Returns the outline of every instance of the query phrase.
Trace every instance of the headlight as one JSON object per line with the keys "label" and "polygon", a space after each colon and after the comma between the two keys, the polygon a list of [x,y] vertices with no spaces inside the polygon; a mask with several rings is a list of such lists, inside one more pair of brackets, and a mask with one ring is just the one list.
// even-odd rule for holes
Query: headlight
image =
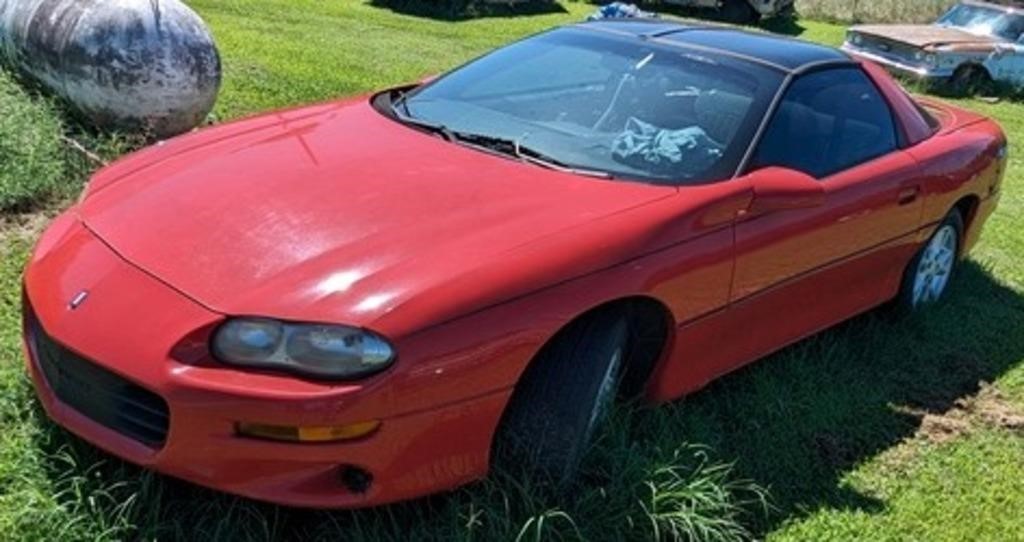
{"label": "headlight", "polygon": [[934,53],[927,53],[923,51],[916,51],[914,57],[917,62],[922,63],[933,66],[936,65],[937,58]]}
{"label": "headlight", "polygon": [[212,353],[219,361],[234,365],[285,371],[317,378],[332,379],[353,379],[367,376],[388,367],[394,360],[394,351],[385,339],[369,331],[351,327],[337,325],[289,323],[269,319],[249,318],[230,319],[219,327],[212,342]]}

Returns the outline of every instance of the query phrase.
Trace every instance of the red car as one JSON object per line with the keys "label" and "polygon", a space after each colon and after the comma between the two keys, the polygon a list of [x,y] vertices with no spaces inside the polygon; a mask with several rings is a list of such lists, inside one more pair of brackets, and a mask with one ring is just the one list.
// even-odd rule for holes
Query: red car
{"label": "red car", "polygon": [[795,341],[888,301],[916,309],[938,300],[997,203],[1008,147],[1001,129],[988,119],[948,105],[912,99],[881,70],[834,49],[757,33],[663,22],[611,21],[560,28],[502,48],[430,82],[362,98],[273,113],[183,136],[141,151],[96,174],[80,201],[54,222],[39,242],[24,274],[27,363],[45,409],[56,422],[116,456],[192,482],[257,499],[308,507],[361,507],[443,491],[485,476],[496,451],[541,475],[570,478],[614,396],[640,394],[666,402],[699,389],[713,379]]}

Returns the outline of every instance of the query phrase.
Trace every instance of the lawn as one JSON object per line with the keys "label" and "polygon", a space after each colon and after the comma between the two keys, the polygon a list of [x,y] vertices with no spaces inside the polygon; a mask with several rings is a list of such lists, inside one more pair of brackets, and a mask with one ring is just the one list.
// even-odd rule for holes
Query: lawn
{"label": "lawn", "polygon": [[[35,402],[23,371],[19,345],[21,265],[44,217],[59,209],[84,179],[93,161],[47,140],[34,147],[34,141],[64,132],[107,160],[133,144],[129,138],[85,132],[54,103],[25,91],[0,73],[0,111],[18,111],[27,141],[11,151],[0,142],[1,173],[21,183],[37,173],[62,176],[66,183],[33,204],[18,203],[0,216],[0,532],[4,538],[35,540],[148,539],[535,540],[647,540],[672,537],[726,540],[747,539],[1024,540],[1024,241],[1024,103],[966,100],[962,103],[997,118],[1011,136],[1011,162],[1001,206],[944,304],[918,317],[905,320],[870,312],[725,378],[686,400],[655,408],[621,407],[586,462],[584,482],[569,496],[545,496],[507,473],[446,495],[373,510],[332,512],[291,510],[230,497],[148,473],[99,452],[49,423]],[[580,3],[563,3],[564,10],[528,16],[452,22],[397,14],[356,0],[197,0],[189,2],[210,23],[224,56],[225,82],[214,116],[221,122],[273,108],[341,97],[417,79],[458,64],[497,45],[558,24],[581,19],[593,7]],[[771,26],[772,30],[837,45],[844,29],[830,24],[803,21]]]}

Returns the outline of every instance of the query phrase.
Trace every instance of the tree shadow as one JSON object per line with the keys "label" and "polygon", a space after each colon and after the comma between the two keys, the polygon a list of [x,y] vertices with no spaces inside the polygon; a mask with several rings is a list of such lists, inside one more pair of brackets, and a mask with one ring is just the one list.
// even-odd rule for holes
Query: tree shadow
{"label": "tree shadow", "polygon": [[[745,520],[756,537],[821,509],[854,510],[878,514],[886,504],[843,483],[843,477],[856,466],[913,436],[921,427],[921,417],[907,412],[943,413],[959,399],[977,393],[981,382],[991,382],[1024,360],[1024,296],[998,282],[987,270],[969,261],[961,269],[946,301],[923,314],[900,318],[883,309],[870,312],[788,348],[720,380],[689,398],[668,405],[623,409],[588,460],[585,479],[571,496],[539,496],[514,477],[499,473],[487,481],[452,492],[370,510],[328,512],[290,509],[236,498],[144,471],[99,451],[48,422],[38,434],[36,449],[47,457],[54,488],[75,479],[80,488],[60,495],[70,509],[88,495],[113,493],[112,503],[132,498],[136,505],[129,511],[132,538],[192,539],[196,533],[220,533],[233,539],[328,538],[339,535],[352,540],[389,540],[430,539],[442,532],[465,534],[467,509],[487,516],[487,521],[508,521],[499,532],[515,533],[520,522],[538,510],[561,509],[576,513],[579,526],[603,508],[586,507],[594,495],[622,491],[619,502],[636,503],[648,475],[666,463],[666,451],[696,443],[716,462],[734,462],[733,477],[747,479],[769,490],[772,508],[766,513],[751,509]],[[614,537],[614,533],[590,532],[583,526],[584,537]],[[98,469],[103,476],[81,475]]]}
{"label": "tree shadow", "polygon": [[796,16],[788,15],[782,15],[771,18],[762,21],[759,27],[763,30],[773,33],[794,37],[799,37],[806,31],[806,27],[800,24],[800,20]]}
{"label": "tree shadow", "polygon": [[389,10],[400,14],[451,22],[480,18],[501,18],[558,13],[567,13],[566,9],[557,2],[546,0],[522,0],[514,2],[470,2],[466,0],[367,0],[368,4],[376,8]]}

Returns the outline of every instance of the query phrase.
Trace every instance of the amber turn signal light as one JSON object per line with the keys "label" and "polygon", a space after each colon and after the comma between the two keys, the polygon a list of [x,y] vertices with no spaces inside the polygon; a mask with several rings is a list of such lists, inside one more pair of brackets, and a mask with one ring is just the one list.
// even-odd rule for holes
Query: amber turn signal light
{"label": "amber turn signal light", "polygon": [[241,436],[288,442],[309,442],[314,443],[333,442],[351,440],[366,436],[377,430],[382,423],[378,420],[338,426],[285,426],[265,424],[241,422],[236,423],[236,433]]}

